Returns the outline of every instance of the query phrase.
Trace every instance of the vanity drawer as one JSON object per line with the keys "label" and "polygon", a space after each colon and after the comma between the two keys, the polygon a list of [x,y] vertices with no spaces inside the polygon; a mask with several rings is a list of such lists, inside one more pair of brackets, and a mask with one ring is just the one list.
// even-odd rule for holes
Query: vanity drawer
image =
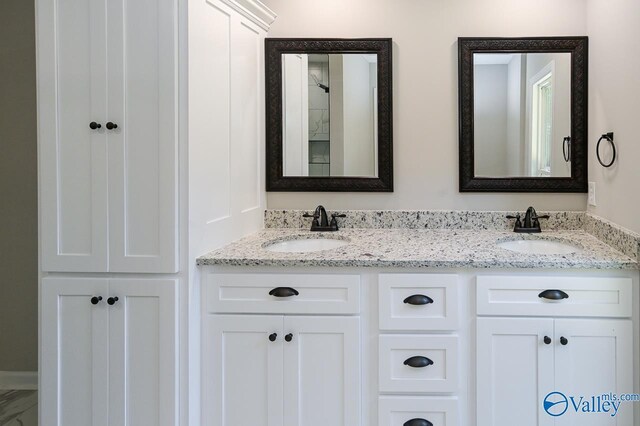
{"label": "vanity drawer", "polygon": [[263,313],[286,314],[357,314],[360,310],[360,276],[356,274],[274,274],[264,273],[246,274],[242,273],[234,274],[210,273],[205,276],[203,284],[203,296],[204,310],[209,313]]}
{"label": "vanity drawer", "polygon": [[458,426],[458,402],[456,398],[442,398],[408,397],[399,398],[389,397],[379,397],[379,426],[403,426],[412,419],[423,419],[428,421],[434,426]]}
{"label": "vanity drawer", "polygon": [[[477,276],[477,315],[546,316],[562,317],[569,316],[592,317],[632,317],[632,280],[628,278],[587,277],[527,276]],[[546,299],[542,293],[551,289]]]}
{"label": "vanity drawer", "polygon": [[400,393],[445,393],[458,391],[458,336],[388,335],[384,335],[379,337],[379,392]]}
{"label": "vanity drawer", "polygon": [[404,330],[411,331],[440,330],[455,330],[458,325],[458,276],[451,274],[379,274],[379,326],[381,330]]}

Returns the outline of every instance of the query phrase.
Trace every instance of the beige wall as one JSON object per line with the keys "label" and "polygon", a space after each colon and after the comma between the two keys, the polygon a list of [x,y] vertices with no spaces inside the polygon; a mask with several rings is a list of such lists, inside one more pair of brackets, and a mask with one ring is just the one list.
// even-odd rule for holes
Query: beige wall
{"label": "beige wall", "polygon": [[394,41],[394,142],[395,192],[390,194],[319,193],[268,193],[268,208],[312,208],[321,202],[329,209],[361,208],[366,209],[525,209],[531,204],[541,209],[586,210],[586,196],[582,194],[464,194],[458,193],[457,36],[553,36],[586,34],[586,4],[584,0],[539,0],[533,1],[475,0],[326,0],[264,0],[278,15],[269,37],[392,37]]}
{"label": "beige wall", "polygon": [[[590,106],[589,110],[590,160],[590,180],[596,182],[597,207],[589,207],[589,211],[606,218],[620,225],[640,233],[640,127],[638,126],[640,109],[640,2],[636,0],[588,0],[588,31],[590,38]],[[609,169],[603,168],[597,161],[595,155],[595,146],[600,135],[610,131],[615,132],[615,139],[619,156],[616,164]]]}
{"label": "beige wall", "polygon": [[25,0],[0,0],[0,261],[0,352],[0,371],[32,371],[37,369],[37,195],[35,53],[34,2]]}

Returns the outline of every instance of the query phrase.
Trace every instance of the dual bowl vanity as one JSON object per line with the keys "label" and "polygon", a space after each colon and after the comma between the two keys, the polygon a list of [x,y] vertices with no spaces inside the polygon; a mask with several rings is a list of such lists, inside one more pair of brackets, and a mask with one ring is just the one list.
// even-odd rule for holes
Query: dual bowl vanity
{"label": "dual bowl vanity", "polygon": [[[556,419],[544,398],[555,392],[578,397],[631,393],[637,388],[637,358],[638,262],[581,229],[554,229],[537,234],[517,234],[506,229],[486,227],[475,230],[460,224],[443,229],[401,227],[397,222],[380,227],[342,228],[337,232],[312,232],[299,228],[269,228],[199,258],[202,298],[202,381],[204,423],[217,426],[251,424],[323,426],[328,425],[431,426],[512,426],[515,417],[519,426],[553,425]],[[634,404],[622,403],[615,414],[575,412],[569,405],[563,421],[572,425],[634,425]]]}

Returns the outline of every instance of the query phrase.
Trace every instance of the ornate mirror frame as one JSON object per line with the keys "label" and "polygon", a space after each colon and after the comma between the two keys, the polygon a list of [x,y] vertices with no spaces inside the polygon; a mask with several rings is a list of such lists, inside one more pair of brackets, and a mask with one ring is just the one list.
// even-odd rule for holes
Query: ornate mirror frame
{"label": "ornate mirror frame", "polygon": [[[586,193],[588,189],[588,141],[587,137],[588,117],[588,37],[492,38],[458,38],[459,93],[459,192],[543,192]],[[474,53],[540,53],[542,52],[569,52],[571,56],[571,177],[518,177],[498,178],[476,177],[474,167]]]}
{"label": "ornate mirror frame", "polygon": [[[393,192],[392,71],[392,38],[361,39],[265,38],[266,101],[266,190],[297,192],[309,191],[334,192]],[[283,106],[282,83],[282,56],[286,53],[368,53],[377,54],[378,104],[378,177],[296,177],[283,175]]]}

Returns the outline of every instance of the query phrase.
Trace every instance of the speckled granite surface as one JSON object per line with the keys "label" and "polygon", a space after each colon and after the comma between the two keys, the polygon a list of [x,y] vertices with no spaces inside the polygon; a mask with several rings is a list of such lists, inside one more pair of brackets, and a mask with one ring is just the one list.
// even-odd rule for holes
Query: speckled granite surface
{"label": "speckled granite surface", "polygon": [[584,221],[584,230],[595,237],[618,250],[628,256],[635,259],[640,263],[640,234],[635,233],[598,216],[586,213]]}
{"label": "speckled granite surface", "polygon": [[[514,215],[518,212],[490,211],[446,211],[351,210],[347,211],[332,211],[328,213],[345,213],[347,218],[337,218],[340,228],[391,229],[457,229],[480,230],[503,230],[508,231],[513,229],[513,220],[507,219],[506,215]],[[543,230],[583,230],[640,263],[640,234],[635,233],[597,216],[584,212],[538,212],[538,214],[550,214],[550,219],[542,221]],[[276,228],[297,229],[304,230],[309,229],[311,219],[301,217],[310,211],[302,210],[266,210],[264,224],[267,229]]]}
{"label": "speckled granite surface", "polygon": [[[404,211],[396,210],[350,210],[348,211],[328,211],[329,214],[336,213],[346,214],[347,217],[337,219],[340,229],[356,228],[375,229],[452,229],[489,230],[513,230],[513,220],[507,219],[506,215],[514,215],[518,212],[490,211],[417,211],[408,210]],[[264,224],[267,229],[273,228],[304,229],[309,229],[311,222],[311,218],[304,218],[303,214],[313,212],[304,210],[266,210]],[[585,216],[584,212],[538,212],[538,214],[550,214],[550,219],[542,221],[544,229],[553,230],[566,230],[583,229]],[[519,212],[523,217],[524,212]]]}
{"label": "speckled granite surface", "polygon": [[[561,230],[547,231],[537,235],[525,235],[503,230],[435,229],[402,229],[398,227],[394,229],[354,229],[345,228],[335,233],[320,233],[297,229],[266,229],[199,258],[198,265],[275,266],[289,267],[304,266],[346,267],[479,268],[564,268],[587,269],[638,269],[637,262],[582,230]],[[523,238],[559,240],[579,247],[579,252],[567,255],[536,255],[515,253],[497,246],[496,242]],[[348,245],[335,249],[310,253],[280,253],[267,251],[264,247],[274,242],[300,238],[328,238],[337,237],[350,240]]]}

